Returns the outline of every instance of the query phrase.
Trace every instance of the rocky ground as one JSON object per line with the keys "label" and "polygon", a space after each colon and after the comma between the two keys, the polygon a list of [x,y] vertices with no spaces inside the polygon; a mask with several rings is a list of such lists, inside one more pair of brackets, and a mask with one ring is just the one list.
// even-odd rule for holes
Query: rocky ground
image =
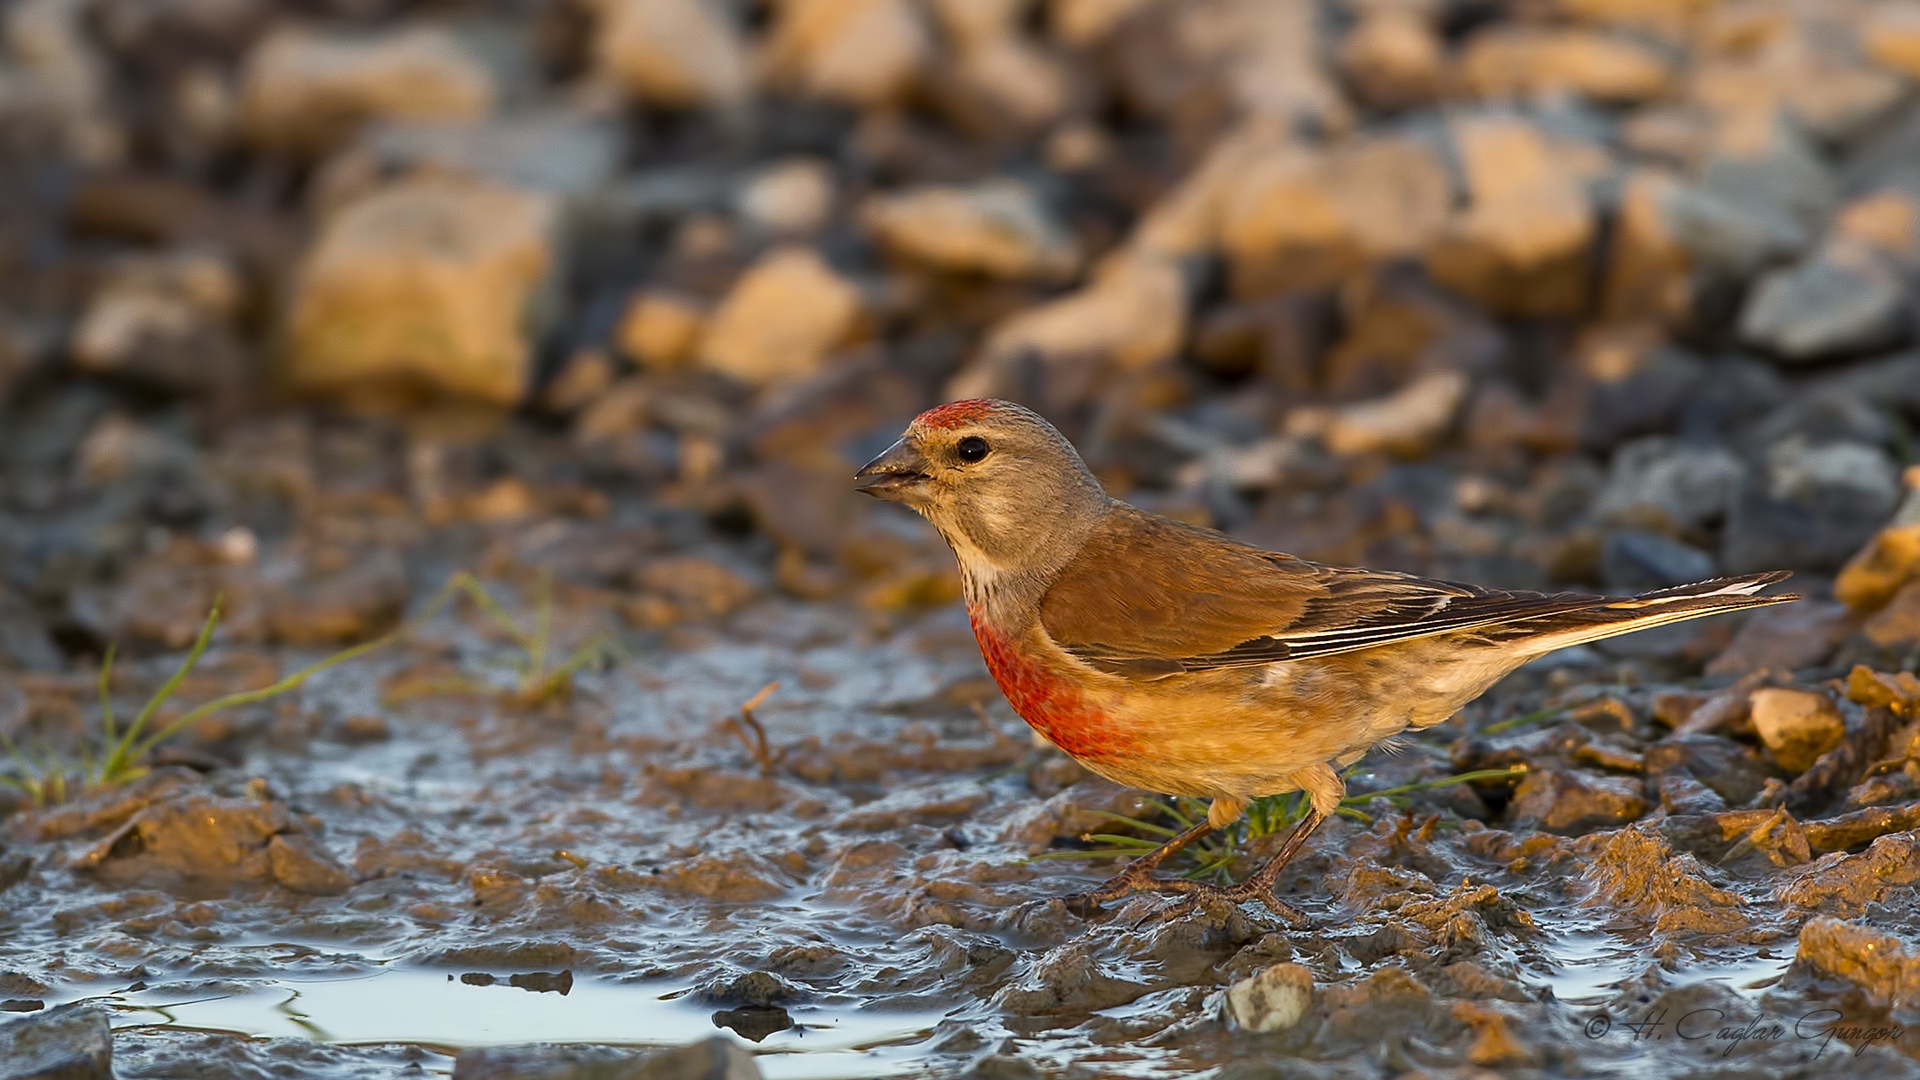
{"label": "rocky ground", "polygon": [[[0,1077],[630,1077],[1031,1076],[1920,1075],[1920,352],[1920,6],[1901,0],[305,0],[17,0],[0,11],[0,713],[16,783],[66,775],[68,789],[0,794]],[[1150,898],[1083,920],[1058,901],[1112,865],[1084,855],[1173,823],[1163,802],[1107,785],[1031,739],[984,676],[948,554],[922,522],[849,492],[850,472],[928,404],[979,393],[1019,398],[1059,423],[1116,495],[1298,555],[1509,587],[1633,591],[1725,573],[1791,568],[1803,602],[1558,653],[1349,779],[1354,796],[1282,882],[1314,925],[1292,930],[1255,906],[1165,918]],[[122,732],[185,657],[218,600],[213,645],[149,718],[152,731],[223,695],[265,689],[356,643],[381,643],[290,688],[199,717],[103,784],[108,700]],[[1224,869],[1244,874],[1280,837],[1262,828]]]}

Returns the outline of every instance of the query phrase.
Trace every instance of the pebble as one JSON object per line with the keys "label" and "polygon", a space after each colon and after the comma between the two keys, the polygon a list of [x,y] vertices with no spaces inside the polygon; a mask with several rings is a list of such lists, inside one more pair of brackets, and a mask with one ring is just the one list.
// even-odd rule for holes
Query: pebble
{"label": "pebble", "polygon": [[775,248],[746,270],[709,317],[696,352],[701,365],[752,387],[810,376],[822,368],[835,348],[848,342],[863,306],[859,290],[833,270],[812,248],[794,245]]}
{"label": "pebble", "polygon": [[1225,1012],[1230,1021],[1240,1030],[1260,1034],[1287,1030],[1297,1024],[1312,1005],[1314,997],[1314,980],[1311,972],[1300,964],[1284,963],[1266,968],[1230,986],[1225,995]]}
{"label": "pebble", "polygon": [[1845,724],[1830,697],[1818,692],[1776,687],[1755,690],[1751,696],[1751,717],[1754,726],[1776,761],[1790,773],[1797,774],[1806,770],[1823,754],[1839,745],[1846,735]]}

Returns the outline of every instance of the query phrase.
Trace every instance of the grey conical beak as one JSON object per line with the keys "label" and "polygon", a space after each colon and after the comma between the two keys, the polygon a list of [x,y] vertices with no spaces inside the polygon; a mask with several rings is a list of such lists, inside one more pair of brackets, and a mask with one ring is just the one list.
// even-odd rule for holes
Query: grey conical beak
{"label": "grey conical beak", "polygon": [[886,501],[911,502],[924,492],[929,481],[929,461],[904,436],[856,472],[855,489]]}

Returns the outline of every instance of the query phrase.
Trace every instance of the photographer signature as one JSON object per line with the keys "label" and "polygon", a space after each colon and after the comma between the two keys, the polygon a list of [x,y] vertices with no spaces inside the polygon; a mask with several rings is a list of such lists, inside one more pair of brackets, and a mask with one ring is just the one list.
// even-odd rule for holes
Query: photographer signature
{"label": "photographer signature", "polygon": [[1815,1010],[1789,1022],[1765,1017],[1730,1017],[1723,1009],[1703,1008],[1690,1011],[1670,1020],[1668,1010],[1662,1009],[1636,1021],[1616,1021],[1606,1013],[1598,1013],[1584,1022],[1584,1034],[1591,1039],[1603,1038],[1616,1029],[1629,1033],[1634,1042],[1664,1039],[1668,1034],[1687,1042],[1710,1041],[1724,1058],[1745,1043],[1781,1042],[1791,1039],[1819,1043],[1814,1057],[1822,1056],[1835,1039],[1843,1041],[1842,1051],[1851,1044],[1855,1056],[1876,1043],[1893,1044],[1905,1035],[1903,1026],[1847,1026],[1839,1024],[1843,1013],[1830,1009]]}

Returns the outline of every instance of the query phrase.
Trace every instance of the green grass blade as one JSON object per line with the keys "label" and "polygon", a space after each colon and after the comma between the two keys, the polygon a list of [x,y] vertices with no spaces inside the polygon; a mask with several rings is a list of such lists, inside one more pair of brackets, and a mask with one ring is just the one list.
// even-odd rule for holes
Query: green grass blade
{"label": "green grass blade", "polygon": [[119,739],[110,747],[101,764],[103,782],[112,782],[114,776],[140,756],[134,749],[141,745],[140,737],[151,717],[176,691],[197,663],[208,646],[220,618],[221,599],[216,597],[200,632],[188,654],[173,674],[147,702]]}
{"label": "green grass blade", "polygon": [[1550,719],[1567,711],[1567,706],[1556,705],[1542,708],[1489,725],[1481,730],[1486,735],[1498,734],[1530,724]]}
{"label": "green grass blade", "polygon": [[220,710],[248,705],[271,699],[297,688],[316,674],[380,648],[394,640],[397,634],[388,634],[334,654],[262,688],[226,695],[196,707],[160,730],[149,735],[138,743],[128,762],[137,761],[159,744],[198,720]]}

